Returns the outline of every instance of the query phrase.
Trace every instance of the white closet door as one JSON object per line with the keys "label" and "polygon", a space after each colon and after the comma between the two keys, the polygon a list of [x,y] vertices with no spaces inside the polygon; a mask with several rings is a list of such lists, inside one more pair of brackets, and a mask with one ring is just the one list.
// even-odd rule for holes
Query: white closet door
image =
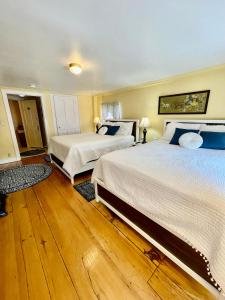
{"label": "white closet door", "polygon": [[55,116],[57,131],[58,135],[63,135],[68,134],[79,133],[80,131],[79,113],[77,97],[73,96],[55,95],[53,97]]}

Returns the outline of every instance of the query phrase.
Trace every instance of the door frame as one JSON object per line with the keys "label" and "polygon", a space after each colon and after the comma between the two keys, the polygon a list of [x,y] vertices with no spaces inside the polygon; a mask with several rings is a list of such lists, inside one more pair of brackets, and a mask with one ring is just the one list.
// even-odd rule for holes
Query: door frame
{"label": "door frame", "polygon": [[2,92],[4,107],[5,105],[6,114],[9,126],[12,139],[15,153],[15,158],[10,158],[10,162],[14,161],[18,161],[22,159],[21,158],[17,140],[14,126],[8,99],[8,94],[17,95],[23,94],[25,96],[35,96],[40,98],[43,114],[44,123],[45,131],[47,139],[47,144],[48,142],[48,126],[47,122],[46,113],[44,106],[44,103],[43,94],[41,93],[31,91],[23,90],[18,90],[2,89],[1,92]]}

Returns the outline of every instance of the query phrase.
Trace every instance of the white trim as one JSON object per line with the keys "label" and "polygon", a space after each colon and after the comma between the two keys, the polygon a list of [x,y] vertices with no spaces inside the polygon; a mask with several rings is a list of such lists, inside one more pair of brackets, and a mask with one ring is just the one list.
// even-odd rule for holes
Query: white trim
{"label": "white trim", "polygon": [[51,107],[53,119],[54,130],[56,135],[58,134],[56,119],[55,113],[55,109],[54,98],[55,94],[52,94],[50,95]]}
{"label": "white trim", "polygon": [[13,162],[14,162],[21,160],[16,158],[16,157],[11,157],[6,159],[0,160],[0,164],[12,163]]}
{"label": "white trim", "polygon": [[141,229],[122,214],[107,202],[98,195],[98,193],[97,184],[101,185],[104,188],[108,190],[105,186],[104,183],[97,179],[96,178],[94,183],[95,187],[96,198],[99,203],[99,201],[101,202],[116,214],[142,236],[158,249],[180,267],[193,278],[201,284],[217,297],[219,294],[218,290],[211,285],[204,279],[186,265],[170,252]]}
{"label": "white trim", "polygon": [[2,89],[1,92],[2,92],[3,100],[6,112],[8,122],[12,139],[13,143],[14,149],[16,156],[14,161],[18,161],[22,159],[21,158],[17,140],[14,126],[10,109],[8,99],[8,94],[16,95],[23,94],[26,96],[33,96],[40,97],[41,101],[42,108],[43,114],[44,124],[47,141],[48,144],[49,139],[48,130],[48,126],[46,117],[46,113],[44,105],[43,96],[43,95],[44,94],[35,92],[24,90],[16,90]]}

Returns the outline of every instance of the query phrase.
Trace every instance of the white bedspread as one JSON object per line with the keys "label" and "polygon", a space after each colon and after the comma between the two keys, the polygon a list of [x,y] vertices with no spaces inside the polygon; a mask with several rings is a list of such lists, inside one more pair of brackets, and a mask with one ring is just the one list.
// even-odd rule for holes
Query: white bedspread
{"label": "white bedspread", "polygon": [[151,143],[111,153],[104,156],[98,161],[94,171],[92,180],[98,179],[102,180],[106,188],[123,200],[197,249],[206,256],[209,261],[212,275],[220,286],[225,290],[225,151],[204,149],[190,150],[158,141]]}
{"label": "white bedspread", "polygon": [[49,148],[49,153],[52,153],[63,162],[64,162],[63,167],[68,173],[72,177],[77,173],[78,173],[83,166],[90,161],[99,159],[98,158],[102,155],[115,150],[122,149],[126,148],[130,146],[134,143],[134,136],[114,136],[100,135],[93,133],[83,133],[81,134],[66,135],[60,136],[55,136],[50,139]]}

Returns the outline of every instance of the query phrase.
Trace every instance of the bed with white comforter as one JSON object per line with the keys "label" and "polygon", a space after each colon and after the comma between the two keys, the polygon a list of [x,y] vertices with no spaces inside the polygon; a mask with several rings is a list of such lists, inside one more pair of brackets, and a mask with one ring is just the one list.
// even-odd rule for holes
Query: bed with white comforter
{"label": "bed with white comforter", "polygon": [[76,134],[59,136],[55,136],[50,139],[49,148],[48,152],[53,154],[64,163],[63,167],[71,177],[80,172],[81,168],[86,164],[91,161],[97,160],[102,155],[112,151],[126,148],[130,146],[134,143],[134,136],[131,135],[127,136],[116,135],[112,136],[106,135],[101,135],[93,133],[83,133],[81,134]]}
{"label": "bed with white comforter", "polygon": [[93,175],[92,180],[102,181],[105,188],[142,213],[203,253],[209,261],[212,275],[220,286],[225,290],[225,152],[220,150],[199,149],[195,150],[190,150],[174,145],[169,144],[161,140],[120,151],[116,151],[103,156],[97,163]]}

